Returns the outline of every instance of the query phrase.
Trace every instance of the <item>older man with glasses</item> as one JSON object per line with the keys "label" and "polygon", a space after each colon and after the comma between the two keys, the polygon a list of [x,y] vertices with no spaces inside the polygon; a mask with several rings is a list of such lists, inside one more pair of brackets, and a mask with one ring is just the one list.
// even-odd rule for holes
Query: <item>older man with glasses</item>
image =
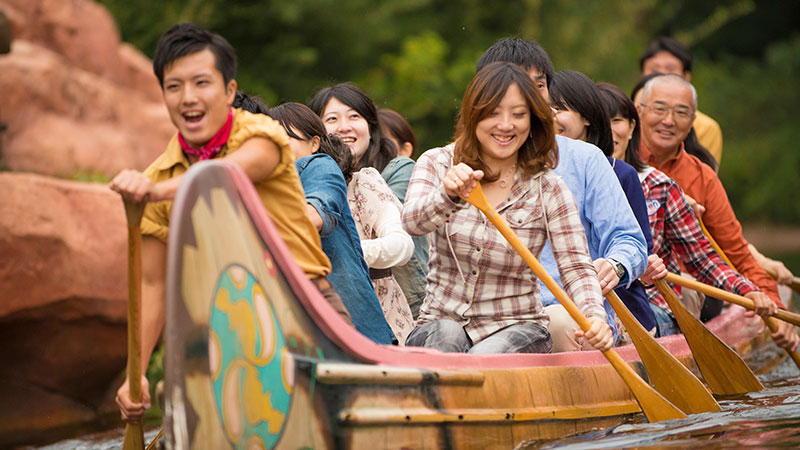
{"label": "older man with glasses", "polygon": [[[696,115],[697,105],[696,89],[686,80],[678,75],[670,74],[656,77],[645,84],[638,107],[642,129],[642,160],[673,178],[686,194],[705,207],[704,221],[712,238],[717,242],[739,272],[760,288],[764,293],[756,303],[758,311],[765,315],[775,311],[776,306],[784,307],[779,297],[776,283],[757,263],[748,248],[747,242],[742,235],[741,226],[735,216],[721,182],[712,169],[684,151],[683,142],[690,130]],[[775,342],[783,347],[793,349],[797,347],[798,337],[793,326],[782,321],[780,327],[773,335]]]}

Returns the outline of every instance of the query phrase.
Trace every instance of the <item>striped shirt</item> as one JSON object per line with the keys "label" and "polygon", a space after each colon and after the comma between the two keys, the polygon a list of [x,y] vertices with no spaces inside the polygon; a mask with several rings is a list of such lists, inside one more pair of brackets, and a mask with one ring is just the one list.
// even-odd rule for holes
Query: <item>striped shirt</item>
{"label": "striped shirt", "polygon": [[[404,228],[412,235],[428,235],[431,244],[426,292],[417,325],[448,317],[462,324],[474,344],[505,327],[520,323],[536,323],[547,328],[549,321],[541,303],[538,280],[524,261],[479,210],[463,201],[453,202],[444,191],[442,181],[452,164],[453,146],[428,150],[418,159],[409,186],[403,211]],[[497,210],[535,256],[539,254],[547,237],[546,220],[565,290],[587,317],[606,320],[602,296],[574,199],[559,176],[548,170],[531,177],[517,173],[508,199],[497,206]]]}
{"label": "striped shirt", "polygon": [[[653,251],[663,260],[668,271],[680,274],[679,260],[688,273],[699,281],[740,295],[759,290],[756,286],[730,268],[713,249],[709,241],[704,235],[696,218],[678,185],[662,172],[655,169],[651,169],[641,173],[643,190],[645,194],[648,214],[654,245]],[[655,287],[647,287],[648,298],[652,303],[671,313],[666,302]],[[680,293],[680,286],[673,286],[676,292]]]}

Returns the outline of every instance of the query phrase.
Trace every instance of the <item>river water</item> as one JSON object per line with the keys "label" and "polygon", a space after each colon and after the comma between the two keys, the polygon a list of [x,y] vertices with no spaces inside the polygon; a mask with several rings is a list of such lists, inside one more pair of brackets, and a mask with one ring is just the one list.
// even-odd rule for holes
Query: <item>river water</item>
{"label": "river water", "polygon": [[[787,358],[771,373],[758,377],[765,386],[764,390],[718,401],[723,409],[719,412],[693,415],[685,419],[649,424],[639,415],[628,423],[604,430],[597,430],[549,442],[533,441],[525,442],[517,448],[532,449],[576,449],[653,448],[701,448],[705,450],[723,448],[800,448],[800,371],[791,359]],[[60,442],[42,447],[27,447],[51,450],[109,450],[121,448],[124,428],[108,432]],[[145,441],[149,442],[158,431],[151,430],[145,433]]]}

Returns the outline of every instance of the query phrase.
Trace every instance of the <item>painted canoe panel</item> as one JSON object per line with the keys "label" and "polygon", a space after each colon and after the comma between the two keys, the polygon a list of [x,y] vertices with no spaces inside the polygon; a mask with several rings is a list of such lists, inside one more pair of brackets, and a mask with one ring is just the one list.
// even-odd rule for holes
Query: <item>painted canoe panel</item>
{"label": "painted canoe panel", "polygon": [[[483,355],[447,354],[425,349],[376,345],[343,321],[300,270],[269,219],[251,183],[235,165],[216,161],[196,164],[187,172],[173,207],[169,237],[165,337],[165,435],[169,448],[511,448],[526,441],[556,438],[598,427],[609,427],[640,411],[630,391],[599,351],[537,355]],[[759,368],[771,365],[781,353],[769,350],[770,344],[757,334],[758,322],[743,327],[735,311],[714,320],[709,327]],[[682,335],[659,340],[686,365],[696,371],[691,355]],[[646,380],[646,374],[632,345],[616,349]]]}

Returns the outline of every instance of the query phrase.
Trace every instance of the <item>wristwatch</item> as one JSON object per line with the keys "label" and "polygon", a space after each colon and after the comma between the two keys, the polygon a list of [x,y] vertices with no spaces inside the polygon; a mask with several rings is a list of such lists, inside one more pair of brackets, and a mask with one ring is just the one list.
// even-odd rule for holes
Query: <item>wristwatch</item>
{"label": "wristwatch", "polygon": [[625,278],[627,272],[624,266],[619,262],[613,259],[609,258],[609,263],[610,261],[620,282]]}

